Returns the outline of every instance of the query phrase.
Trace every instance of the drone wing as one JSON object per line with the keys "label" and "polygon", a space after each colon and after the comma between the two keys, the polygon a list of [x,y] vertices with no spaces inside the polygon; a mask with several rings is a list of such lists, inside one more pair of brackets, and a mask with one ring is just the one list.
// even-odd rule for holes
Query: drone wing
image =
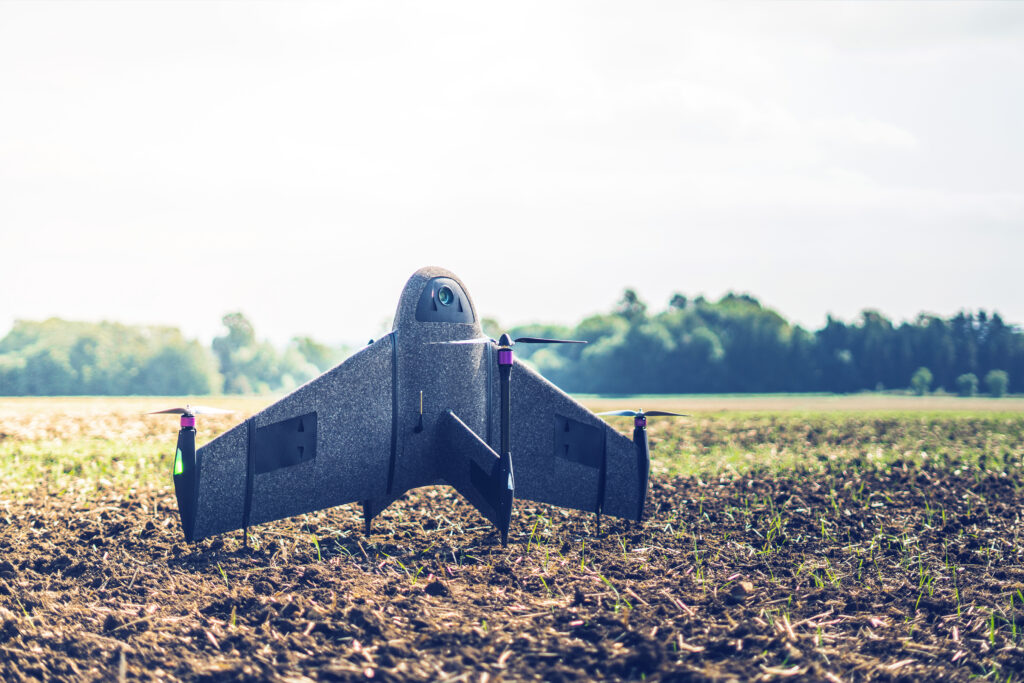
{"label": "drone wing", "polygon": [[388,335],[197,450],[184,490],[191,491],[191,510],[181,509],[186,540],[190,541],[272,520],[385,495],[391,450],[392,421],[393,335]]}
{"label": "drone wing", "polygon": [[632,441],[616,432],[603,421],[526,365],[517,363],[513,369],[511,380],[511,429],[510,434],[512,461],[515,469],[515,497],[524,499],[632,519],[640,519],[643,496],[647,486],[647,469],[641,461],[645,457]]}

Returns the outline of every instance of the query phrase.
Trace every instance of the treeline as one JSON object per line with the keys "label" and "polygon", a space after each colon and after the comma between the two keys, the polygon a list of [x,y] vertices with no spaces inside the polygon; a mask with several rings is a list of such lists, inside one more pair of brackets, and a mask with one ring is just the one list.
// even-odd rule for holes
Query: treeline
{"label": "treeline", "polygon": [[[812,332],[795,325],[747,294],[728,294],[717,301],[675,294],[666,310],[654,313],[629,289],[611,312],[586,318],[575,326],[533,325],[515,328],[512,335],[583,339],[588,345],[517,346],[517,353],[569,392],[625,394],[646,393],[845,392],[911,388],[918,393],[939,389],[969,395],[982,390],[997,395],[1024,387],[1024,333],[995,314],[962,312],[949,319],[927,314],[897,325],[876,311],[864,311],[857,322],[847,323],[830,317],[823,328]],[[327,346],[306,337],[294,338],[283,350],[257,338],[252,325],[240,312],[222,318],[225,330],[209,347],[185,338],[177,328],[129,326],[115,323],[84,323],[52,319],[41,322],[18,321],[0,343],[0,395],[198,395],[214,393],[261,393],[289,390],[342,361],[346,349]],[[492,337],[501,331],[495,322],[485,320],[485,329]]]}
{"label": "treeline", "polygon": [[520,326],[513,335],[585,339],[589,345],[517,346],[518,354],[530,359],[542,373],[567,391],[585,393],[645,393],[846,392],[909,388],[917,373],[916,392],[939,389],[969,393],[972,387],[1000,395],[1009,388],[1024,387],[1024,334],[995,314],[962,312],[949,319],[923,313],[914,321],[895,324],[877,311],[865,310],[857,321],[850,324],[830,317],[822,329],[811,332],[793,324],[749,295],[731,293],[716,301],[674,294],[667,310],[652,314],[632,290],[628,290],[612,312],[589,317],[574,327],[543,325]]}
{"label": "treeline", "polygon": [[266,341],[258,341],[251,323],[240,313],[231,313],[222,319],[226,329],[208,348],[195,340],[187,340],[177,328],[157,326],[132,326],[109,322],[91,323],[68,321],[55,318],[40,322],[18,321],[0,343],[0,395],[200,395],[222,393],[263,393],[291,389],[338,363],[345,356],[345,350],[320,344],[307,337],[294,338],[281,352]]}

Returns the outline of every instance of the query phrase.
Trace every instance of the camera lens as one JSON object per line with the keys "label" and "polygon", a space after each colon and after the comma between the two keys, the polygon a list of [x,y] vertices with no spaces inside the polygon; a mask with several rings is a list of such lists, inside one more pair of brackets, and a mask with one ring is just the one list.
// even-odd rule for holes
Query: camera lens
{"label": "camera lens", "polygon": [[455,298],[453,291],[447,286],[442,286],[438,291],[437,298],[441,305],[446,306],[451,305]]}

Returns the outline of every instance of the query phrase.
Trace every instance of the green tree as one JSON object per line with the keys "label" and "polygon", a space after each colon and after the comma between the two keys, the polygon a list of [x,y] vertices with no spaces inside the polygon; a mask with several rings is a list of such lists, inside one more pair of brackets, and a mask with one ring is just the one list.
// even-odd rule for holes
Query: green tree
{"label": "green tree", "polygon": [[25,383],[25,368],[27,363],[24,358],[11,353],[0,354],[0,395],[7,396],[27,394]]}
{"label": "green tree", "polygon": [[914,373],[911,379],[910,386],[911,390],[917,395],[921,396],[927,394],[929,391],[933,380],[933,376],[930,370],[926,367],[919,367]]}
{"label": "green tree", "polygon": [[267,341],[258,341],[252,324],[240,311],[225,315],[222,319],[227,333],[214,339],[212,346],[218,360],[220,371],[224,378],[224,391],[228,393],[261,394],[281,390],[290,390],[331,366],[340,355],[331,353],[330,349],[307,338],[296,339],[281,353]]}
{"label": "green tree", "polygon": [[[571,336],[574,339],[586,341],[592,344],[603,338],[625,333],[631,325],[619,315],[611,314],[589,316],[578,324]],[[561,349],[557,350],[573,351],[573,348]],[[572,347],[578,345],[566,345]]]}
{"label": "green tree", "polygon": [[630,322],[635,324],[641,322],[646,316],[647,305],[641,301],[635,290],[626,288],[615,310],[616,314],[621,316]]}
{"label": "green tree", "polygon": [[958,376],[956,382],[957,392],[959,396],[966,397],[976,396],[978,388],[978,379],[976,375],[972,373],[966,373]]}
{"label": "green tree", "polygon": [[181,343],[165,346],[147,359],[140,369],[132,393],[152,395],[164,394],[175,396],[204,395],[221,391],[221,378],[214,368],[214,363],[207,350],[194,341],[188,342],[182,341]]}
{"label": "green tree", "polygon": [[483,317],[481,320],[481,326],[483,334],[496,340],[504,330],[496,319],[488,317]]}
{"label": "green tree", "polygon": [[264,370],[268,360],[264,351],[262,354],[256,343],[254,327],[242,312],[232,312],[222,317],[222,323],[227,330],[226,334],[215,338],[212,343],[212,349],[217,358],[220,372],[224,379],[224,391],[228,393],[252,393],[260,390],[262,382],[255,376],[260,370]]}
{"label": "green tree", "polygon": [[131,326],[109,322],[96,323],[69,321],[54,318],[44,321],[18,321],[0,343],[0,394],[56,395],[201,394],[219,391],[220,378],[209,350],[194,341],[187,341],[176,328],[153,326]]}
{"label": "green tree", "polygon": [[296,337],[292,339],[290,346],[301,355],[303,359],[314,366],[319,373],[324,372],[338,364],[346,356],[346,349],[338,347],[332,347],[318,342],[307,336],[302,337]]}
{"label": "green tree", "polygon": [[82,392],[76,391],[75,380],[75,374],[68,361],[66,352],[56,348],[41,348],[26,358],[24,385],[26,392],[31,395],[71,395]]}
{"label": "green tree", "polygon": [[816,345],[816,363],[821,373],[822,388],[829,391],[842,392],[856,391],[864,387],[864,383],[859,373],[858,366],[851,347],[856,346],[857,328],[829,315],[825,326],[815,333]]}
{"label": "green tree", "polygon": [[1009,380],[1008,373],[1002,370],[998,370],[994,369],[989,371],[985,377],[985,384],[989,394],[994,397],[1002,397],[1008,392],[1009,386]]}

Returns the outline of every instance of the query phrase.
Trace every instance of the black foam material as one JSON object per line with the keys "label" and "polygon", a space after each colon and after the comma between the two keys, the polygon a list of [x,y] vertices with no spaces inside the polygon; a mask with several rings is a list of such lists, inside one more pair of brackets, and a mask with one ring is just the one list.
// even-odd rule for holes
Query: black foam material
{"label": "black foam material", "polygon": [[313,411],[302,415],[273,423],[256,430],[255,474],[263,474],[280,468],[293,466],[314,459],[316,455],[317,413]]}
{"label": "black foam material", "polygon": [[557,414],[554,417],[554,443],[553,454],[557,457],[592,468],[600,468],[604,460],[605,448],[605,431],[601,428]]}

